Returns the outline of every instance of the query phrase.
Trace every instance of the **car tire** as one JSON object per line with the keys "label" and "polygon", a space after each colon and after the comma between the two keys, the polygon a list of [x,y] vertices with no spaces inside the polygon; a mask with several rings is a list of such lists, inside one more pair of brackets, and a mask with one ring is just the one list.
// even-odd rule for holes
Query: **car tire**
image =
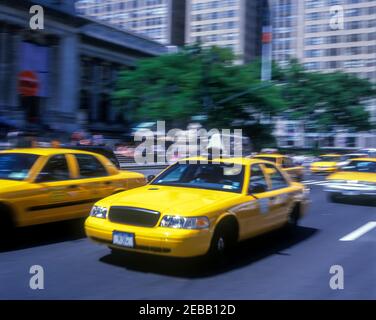
{"label": "car tire", "polygon": [[338,203],[339,201],[339,199],[337,195],[335,194],[330,193],[327,197],[329,202],[334,203]]}
{"label": "car tire", "polygon": [[286,226],[286,231],[291,234],[295,233],[298,227],[298,223],[300,218],[300,212],[299,205],[295,205],[293,209],[291,211],[288,216],[288,218],[285,228]]}
{"label": "car tire", "polygon": [[0,205],[0,246],[3,246],[6,242],[10,243],[15,231],[14,225],[11,218],[10,213],[7,207]]}
{"label": "car tire", "polygon": [[223,223],[217,227],[212,238],[210,247],[209,252],[209,256],[210,260],[218,265],[222,265],[226,262],[228,255],[231,251],[231,249],[235,246],[237,239],[237,233],[235,227],[230,223]]}

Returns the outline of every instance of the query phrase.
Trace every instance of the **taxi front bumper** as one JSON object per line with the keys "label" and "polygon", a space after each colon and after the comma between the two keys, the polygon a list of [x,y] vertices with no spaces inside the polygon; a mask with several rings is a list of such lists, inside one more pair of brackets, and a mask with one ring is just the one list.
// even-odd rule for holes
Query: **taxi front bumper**
{"label": "taxi front bumper", "polygon": [[[160,255],[176,257],[192,257],[205,255],[209,250],[211,239],[211,232],[208,230],[192,230],[155,227],[150,228],[146,227],[139,227],[114,223],[106,219],[102,219],[93,217],[88,217],[85,223],[85,231],[87,236],[92,240],[98,243],[106,245],[110,247],[130,252],[136,252]],[[134,248],[123,247],[113,244],[113,231],[130,233],[134,234],[135,240],[135,244]]]}
{"label": "taxi front bumper", "polygon": [[363,184],[356,184],[336,183],[332,183],[328,182],[328,184],[324,187],[324,191],[328,192],[329,193],[341,196],[367,196],[376,197],[376,186],[371,186]]}

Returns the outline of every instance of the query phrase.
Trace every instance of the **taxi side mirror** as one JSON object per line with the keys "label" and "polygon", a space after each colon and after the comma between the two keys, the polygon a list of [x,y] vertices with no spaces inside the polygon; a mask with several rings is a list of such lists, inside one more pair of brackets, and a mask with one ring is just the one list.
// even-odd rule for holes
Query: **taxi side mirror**
{"label": "taxi side mirror", "polygon": [[150,182],[155,178],[155,175],[150,175],[147,177],[147,181]]}
{"label": "taxi side mirror", "polygon": [[267,191],[267,189],[265,185],[261,184],[257,184],[257,185],[250,186],[249,191],[250,194],[259,194]]}
{"label": "taxi side mirror", "polygon": [[47,182],[51,180],[52,178],[52,176],[50,172],[40,172],[37,177],[35,181],[35,182],[39,183],[43,182]]}

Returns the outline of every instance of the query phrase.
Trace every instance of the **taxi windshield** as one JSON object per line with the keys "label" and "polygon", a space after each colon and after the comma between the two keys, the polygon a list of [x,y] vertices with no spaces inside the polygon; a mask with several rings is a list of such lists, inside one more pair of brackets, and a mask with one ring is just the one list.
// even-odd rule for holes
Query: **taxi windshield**
{"label": "taxi windshield", "polygon": [[357,172],[372,173],[376,173],[376,162],[372,161],[351,161],[349,164],[343,167],[342,167],[341,171]]}
{"label": "taxi windshield", "polygon": [[319,161],[330,162],[336,162],[340,160],[340,156],[320,156],[319,159]]}
{"label": "taxi windshield", "polygon": [[23,180],[27,178],[30,170],[33,165],[38,157],[38,156],[33,154],[11,153],[0,154],[0,179],[15,180],[19,180],[19,181]]}
{"label": "taxi windshield", "polygon": [[244,166],[231,164],[221,163],[194,164],[178,163],[169,168],[152,182],[153,185],[161,185],[205,189],[240,193],[243,185],[244,171]]}

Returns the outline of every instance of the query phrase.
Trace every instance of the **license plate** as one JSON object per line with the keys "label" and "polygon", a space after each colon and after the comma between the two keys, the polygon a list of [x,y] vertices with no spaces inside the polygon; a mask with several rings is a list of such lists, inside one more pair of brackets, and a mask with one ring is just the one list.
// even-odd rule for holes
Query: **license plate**
{"label": "license plate", "polygon": [[133,248],[135,247],[135,239],[134,234],[130,233],[114,231],[113,234],[113,244],[124,247]]}
{"label": "license plate", "polygon": [[343,190],[342,195],[349,196],[355,196],[360,195],[360,192],[356,191],[344,191]]}

